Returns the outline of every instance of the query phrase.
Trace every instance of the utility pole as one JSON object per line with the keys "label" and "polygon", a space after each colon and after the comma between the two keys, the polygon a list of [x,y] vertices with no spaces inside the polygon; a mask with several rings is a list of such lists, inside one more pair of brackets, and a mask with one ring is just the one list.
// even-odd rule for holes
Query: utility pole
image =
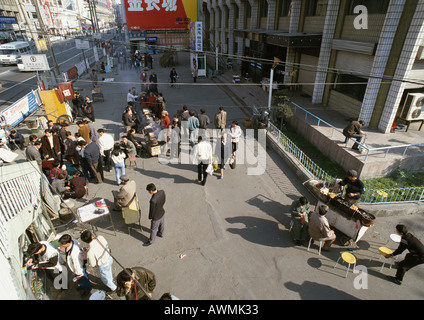
{"label": "utility pole", "polygon": [[53,64],[53,68],[55,76],[55,78],[59,76],[60,76],[60,70],[56,60],[54,52],[52,48],[50,38],[48,34],[43,20],[40,12],[38,0],[32,0],[34,6],[35,6],[37,18],[40,24],[43,36],[46,40],[47,46],[52,59]]}
{"label": "utility pole", "polygon": [[38,53],[41,53],[42,51],[40,45],[38,41],[38,34],[33,30],[33,26],[30,21],[28,15],[22,2],[22,0],[18,0],[18,3],[20,8],[26,24],[28,28],[35,45]]}

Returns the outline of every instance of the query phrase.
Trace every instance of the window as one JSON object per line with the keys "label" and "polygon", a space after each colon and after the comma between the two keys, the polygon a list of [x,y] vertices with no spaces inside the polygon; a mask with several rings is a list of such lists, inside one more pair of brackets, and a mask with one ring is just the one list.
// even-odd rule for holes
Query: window
{"label": "window", "polygon": [[306,1],[305,14],[307,16],[315,16],[316,14],[317,8],[317,4],[318,0],[308,0]]}
{"label": "window", "polygon": [[354,15],[354,8],[359,5],[364,5],[367,9],[369,14],[386,14],[390,0],[381,0],[377,1],[373,0],[350,0],[349,13],[347,14],[352,15]]}
{"label": "window", "polygon": [[245,9],[246,11],[246,18],[251,18],[251,8],[252,10],[250,3],[248,2],[247,1]]}
{"label": "window", "polygon": [[262,18],[266,18],[268,15],[268,1],[266,0],[262,0],[260,3],[260,17]]}
{"label": "window", "polygon": [[364,101],[363,100],[367,86],[368,80],[357,76],[345,74],[338,74],[336,77],[334,88],[337,91],[353,98],[360,101]]}
{"label": "window", "polygon": [[282,0],[280,3],[279,12],[279,16],[282,17],[288,16],[289,14],[292,0]]}

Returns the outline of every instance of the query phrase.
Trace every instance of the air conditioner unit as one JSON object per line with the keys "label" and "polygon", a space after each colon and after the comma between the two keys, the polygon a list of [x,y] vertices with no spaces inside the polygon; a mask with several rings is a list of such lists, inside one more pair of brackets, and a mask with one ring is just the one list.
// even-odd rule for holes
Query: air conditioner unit
{"label": "air conditioner unit", "polygon": [[410,93],[407,97],[404,104],[400,114],[401,118],[407,120],[407,121],[420,120],[424,120],[424,93]]}

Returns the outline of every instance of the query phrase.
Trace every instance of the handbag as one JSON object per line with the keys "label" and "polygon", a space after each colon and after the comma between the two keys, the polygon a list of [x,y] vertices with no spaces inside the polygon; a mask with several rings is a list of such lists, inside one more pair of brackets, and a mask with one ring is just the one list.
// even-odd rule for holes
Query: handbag
{"label": "handbag", "polygon": [[213,166],[212,164],[209,164],[206,170],[206,174],[207,173],[210,175],[212,175],[214,171]]}

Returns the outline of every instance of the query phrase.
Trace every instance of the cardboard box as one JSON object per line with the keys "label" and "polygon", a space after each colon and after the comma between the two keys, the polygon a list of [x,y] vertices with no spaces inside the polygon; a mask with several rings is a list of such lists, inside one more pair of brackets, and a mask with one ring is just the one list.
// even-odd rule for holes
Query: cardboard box
{"label": "cardboard box", "polygon": [[161,154],[160,145],[149,145],[148,149],[151,156],[157,156]]}

